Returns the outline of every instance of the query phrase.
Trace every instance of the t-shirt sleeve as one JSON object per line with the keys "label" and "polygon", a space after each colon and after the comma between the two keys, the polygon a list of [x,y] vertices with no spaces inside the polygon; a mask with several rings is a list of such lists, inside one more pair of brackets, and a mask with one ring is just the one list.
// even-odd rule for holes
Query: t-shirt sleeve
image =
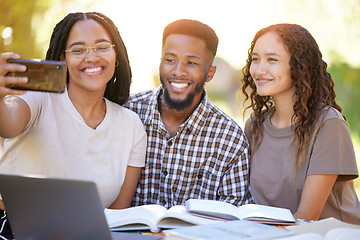
{"label": "t-shirt sleeve", "polygon": [[353,179],[358,177],[358,173],[354,149],[349,129],[345,121],[339,118],[332,118],[325,120],[322,126],[319,130],[314,142],[311,152],[308,175],[321,174],[339,174],[338,181],[344,181]]}
{"label": "t-shirt sleeve", "polygon": [[25,130],[34,123],[40,113],[41,108],[42,96],[43,93],[38,92],[28,91],[28,92],[22,95],[11,96],[7,96],[10,98],[12,97],[16,97],[20,98],[26,102],[29,107],[31,112],[31,116],[29,121],[25,128],[23,129]]}
{"label": "t-shirt sleeve", "polygon": [[134,131],[133,135],[134,133],[132,148],[130,158],[128,164],[128,166],[139,167],[144,167],[145,165],[145,159],[147,143],[147,136],[143,125],[137,114],[132,112],[132,122],[133,120],[135,124]]}

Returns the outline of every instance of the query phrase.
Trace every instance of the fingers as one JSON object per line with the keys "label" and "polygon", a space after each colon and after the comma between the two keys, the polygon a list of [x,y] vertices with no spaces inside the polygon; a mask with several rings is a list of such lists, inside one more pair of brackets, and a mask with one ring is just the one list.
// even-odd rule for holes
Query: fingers
{"label": "fingers", "polygon": [[0,100],[5,99],[3,98],[7,95],[21,95],[27,92],[28,91],[22,90],[17,90],[6,87],[6,85],[11,84],[25,83],[29,80],[27,78],[15,77],[8,77],[0,76]]}
{"label": "fingers", "polygon": [[0,86],[0,100],[2,100],[6,97],[4,96],[11,95],[21,95],[26,93],[28,91],[24,90],[18,90],[7,88],[1,88]]}
{"label": "fingers", "polygon": [[21,57],[18,54],[10,52],[6,52],[8,53],[2,53],[0,56],[0,76],[6,75],[8,72],[19,71],[17,72],[22,72],[26,71],[26,66],[18,64],[10,63],[6,62],[10,59],[17,59]]}
{"label": "fingers", "polygon": [[6,85],[11,84],[25,83],[29,80],[25,77],[12,77],[11,74],[7,75],[10,72],[22,72],[26,71],[26,66],[20,64],[8,63],[9,58],[10,59],[17,59],[21,57],[18,54],[10,52],[6,52],[8,53],[2,53],[0,56],[0,99],[2,99],[7,95],[20,95],[26,93],[26,91],[20,90],[14,90],[6,87]]}
{"label": "fingers", "polygon": [[1,65],[7,62],[8,59],[16,59],[20,58],[20,55],[12,52],[7,52],[0,54],[0,65]]}

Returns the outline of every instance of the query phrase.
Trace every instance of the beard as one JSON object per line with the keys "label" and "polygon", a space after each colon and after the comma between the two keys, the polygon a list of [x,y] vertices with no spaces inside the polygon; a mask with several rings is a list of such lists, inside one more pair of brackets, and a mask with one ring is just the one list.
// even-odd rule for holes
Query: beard
{"label": "beard", "polygon": [[206,80],[206,78],[200,83],[196,85],[195,89],[187,95],[185,99],[183,100],[172,99],[169,93],[168,89],[165,88],[163,79],[160,75],[160,81],[163,87],[164,99],[165,104],[166,104],[169,109],[174,109],[177,111],[181,111],[191,106],[192,105],[194,101],[195,95],[200,94],[202,93]]}

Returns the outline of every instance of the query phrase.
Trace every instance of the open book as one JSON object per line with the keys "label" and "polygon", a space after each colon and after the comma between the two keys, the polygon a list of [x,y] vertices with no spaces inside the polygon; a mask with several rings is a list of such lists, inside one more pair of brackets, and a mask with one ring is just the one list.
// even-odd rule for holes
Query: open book
{"label": "open book", "polygon": [[217,240],[221,239],[232,240],[237,240],[241,239],[245,240],[276,239],[281,239],[288,236],[292,236],[295,234],[290,231],[273,226],[258,223],[249,221],[241,220],[237,220],[233,221],[229,221],[216,223],[212,224],[204,225],[193,226],[184,228],[178,228],[169,230],[165,230],[164,233],[166,236],[166,240],[200,240],[198,239],[207,240]]}
{"label": "open book", "polygon": [[295,220],[289,209],[273,207],[255,204],[248,204],[237,207],[229,203],[217,201],[210,200],[196,199],[190,199],[186,201],[186,211],[192,215],[199,216],[212,219],[233,220],[246,220],[269,224],[282,225],[291,225],[295,224]]}
{"label": "open book", "polygon": [[346,228],[334,228],[327,232],[324,236],[320,234],[316,233],[306,233],[298,235],[293,236],[291,237],[281,238],[281,240],[359,240],[360,238],[360,229]]}
{"label": "open book", "polygon": [[105,209],[104,211],[107,222],[109,227],[111,231],[115,231],[150,230],[154,232],[158,232],[162,229],[167,229],[188,226],[207,224],[219,222],[220,221],[213,220],[192,215],[186,213],[185,206],[180,205],[174,206],[167,210],[165,207],[159,205],[153,204],[149,204],[151,205],[146,205],[128,208],[126,209]]}
{"label": "open book", "polygon": [[286,238],[286,240],[330,240],[341,240],[345,239],[349,240],[356,239],[360,239],[360,225],[357,225],[344,222],[341,221],[332,217],[324,219],[318,221],[314,221],[309,223],[303,223],[299,225],[287,226],[286,229],[296,234],[296,238],[294,237],[290,238]]}

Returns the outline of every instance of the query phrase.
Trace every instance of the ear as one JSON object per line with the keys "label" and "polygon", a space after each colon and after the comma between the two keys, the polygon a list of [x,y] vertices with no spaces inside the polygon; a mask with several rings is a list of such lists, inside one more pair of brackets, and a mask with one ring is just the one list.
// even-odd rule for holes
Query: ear
{"label": "ear", "polygon": [[215,74],[217,67],[218,66],[211,66],[208,71],[206,79],[206,82],[208,82],[212,80]]}
{"label": "ear", "polygon": [[60,61],[65,61],[65,59],[64,52],[62,52],[60,56]]}

